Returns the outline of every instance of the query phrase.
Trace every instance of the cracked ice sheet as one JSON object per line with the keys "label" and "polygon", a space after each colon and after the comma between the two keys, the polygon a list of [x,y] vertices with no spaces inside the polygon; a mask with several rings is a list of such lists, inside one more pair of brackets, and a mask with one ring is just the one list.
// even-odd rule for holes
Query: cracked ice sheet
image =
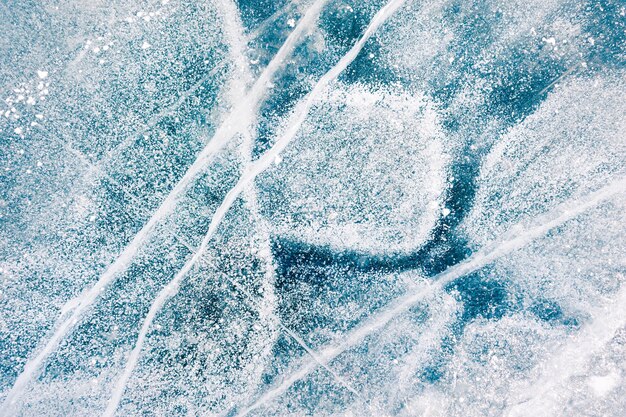
{"label": "cracked ice sheet", "polygon": [[[611,184],[623,188],[624,164],[624,7],[618,2],[518,1],[409,1],[386,19],[336,81],[317,94],[287,149],[233,203],[192,268],[150,322],[135,365],[128,361],[149,308],[199,247],[214,213],[252,158],[261,157],[287,133],[319,79],[347,53],[369,24],[379,21],[385,1],[200,2],[190,5],[171,0],[123,4],[84,2],[33,2],[2,6],[9,19],[2,55],[2,230],[0,399],[15,399],[0,415],[100,415],[144,415],[289,415],[622,415],[624,410],[623,348],[624,195]],[[306,29],[266,85],[249,119],[231,115],[276,53],[298,28]],[[169,206],[161,207],[224,121],[239,123],[226,144],[207,160]],[[162,213],[137,248],[88,306],[79,304],[102,274],[157,212]],[[77,308],[82,312],[19,391],[15,380]],[[478,260],[494,241],[501,255],[440,286],[436,282],[467,257]],[[422,293],[408,308],[392,314],[394,301]],[[549,221],[563,206],[576,214],[552,227]],[[523,245],[508,253],[506,236],[521,236]],[[320,16],[299,27],[313,7],[320,7]],[[551,387],[550,395],[535,389],[537,385]],[[119,403],[109,404],[115,392],[121,392]]]}

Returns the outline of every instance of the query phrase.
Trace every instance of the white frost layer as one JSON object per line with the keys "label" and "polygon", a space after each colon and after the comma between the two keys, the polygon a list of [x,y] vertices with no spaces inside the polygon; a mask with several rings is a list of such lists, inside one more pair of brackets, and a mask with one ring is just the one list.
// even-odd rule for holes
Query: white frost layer
{"label": "white frost layer", "polygon": [[330,88],[314,107],[293,144],[271,172],[261,180],[261,189],[271,193],[264,208],[265,213],[279,233],[289,238],[339,249],[348,249],[376,253],[402,253],[416,249],[426,241],[441,212],[448,157],[442,146],[443,139],[435,110],[424,96],[386,90],[372,90],[360,85],[347,86],[340,84]]}
{"label": "white frost layer", "polygon": [[[622,117],[623,97],[626,90],[611,78],[592,80],[574,80],[553,93],[536,112],[514,128],[495,146],[482,167],[474,207],[464,224],[464,230],[470,239],[479,246],[504,232],[513,224],[544,212],[562,202],[596,190],[626,173],[626,120]],[[624,203],[623,199],[618,199],[608,206],[590,212],[576,221],[568,224],[553,235],[527,248],[522,256],[511,257],[496,265],[497,276],[508,277],[530,297],[548,297],[574,310],[593,305],[592,296],[598,297],[616,290],[623,280],[624,265],[623,254],[626,249]]]}

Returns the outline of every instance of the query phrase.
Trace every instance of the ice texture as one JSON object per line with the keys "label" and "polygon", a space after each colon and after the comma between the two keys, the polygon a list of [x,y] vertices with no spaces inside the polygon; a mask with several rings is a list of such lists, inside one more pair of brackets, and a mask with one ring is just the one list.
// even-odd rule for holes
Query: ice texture
{"label": "ice texture", "polygon": [[599,416],[626,415],[626,5],[621,0],[197,0],[86,1],[28,0],[1,4],[0,77],[0,416]]}
{"label": "ice texture", "polygon": [[262,209],[272,226],[282,237],[322,246],[329,246],[335,250],[351,250],[374,254],[411,253],[426,242],[441,212],[448,161],[436,112],[426,98],[416,93],[410,94],[381,90],[371,90],[357,84],[349,87],[340,84],[330,88],[310,112],[293,143],[275,162],[276,166],[267,171],[268,180],[259,180],[262,200],[269,201]]}

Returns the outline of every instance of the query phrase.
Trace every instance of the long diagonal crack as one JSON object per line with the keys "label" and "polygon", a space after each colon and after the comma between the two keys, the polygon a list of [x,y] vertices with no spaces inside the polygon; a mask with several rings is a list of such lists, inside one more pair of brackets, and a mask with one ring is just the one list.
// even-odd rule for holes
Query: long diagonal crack
{"label": "long diagonal crack", "polygon": [[146,223],[117,258],[105,271],[96,283],[82,297],[79,304],[75,307],[70,316],[59,325],[48,340],[26,364],[14,383],[3,403],[0,415],[9,415],[30,380],[39,373],[44,362],[64,338],[80,320],[88,308],[100,295],[105,288],[120,274],[126,270],[157,224],[170,214],[174,209],[178,199],[188,188],[192,182],[206,167],[212,158],[239,132],[250,124],[269,87],[269,83],[277,71],[285,65],[286,59],[293,51],[298,43],[317,21],[318,16],[327,0],[317,0],[306,12],[280,49],[251,88],[243,101],[234,108],[217,130],[213,137],[197,157],[194,162]]}
{"label": "long diagonal crack", "polygon": [[[335,80],[357,56],[369,38],[404,2],[404,0],[391,0],[375,15],[362,36],[355,44],[318,82],[303,102],[296,106],[294,113],[294,119],[289,127],[270,149],[263,154],[258,160],[248,166],[237,183],[227,194],[213,216],[207,232],[199,248],[157,296],[151,306],[148,313],[143,322],[134,347],[130,354],[121,376],[117,384],[105,415],[111,415],[119,403],[127,382],[136,366],[148,332],[156,316],[167,300],[177,294],[180,284],[184,278],[201,259],[204,254],[209,243],[229,210],[240,195],[260,173],[264,172],[273,162],[278,154],[293,140],[315,100],[322,93],[329,83]],[[307,348],[307,352],[313,357],[316,363],[320,363],[342,382],[342,379],[331,370],[321,356]],[[298,338],[298,343],[305,344],[302,340]]]}
{"label": "long diagonal crack", "polygon": [[[488,245],[464,261],[435,276],[432,283],[419,290],[398,298],[387,307],[380,311],[346,334],[340,342],[328,345],[317,351],[326,364],[345,351],[355,346],[371,334],[381,329],[393,319],[433,293],[443,290],[446,285],[457,279],[475,271],[506,255],[525,246],[555,228],[621,193],[626,193],[626,177],[622,177],[596,191],[581,198],[571,200],[561,204],[549,212],[534,219],[531,225],[521,224],[515,225],[499,239]],[[240,411],[236,416],[242,417],[278,397],[296,382],[302,379],[317,367],[317,363],[310,361],[289,375],[283,378],[281,383],[268,390],[257,400]]]}
{"label": "long diagonal crack", "polygon": [[[327,364],[321,361],[313,349],[294,331],[279,321],[278,326],[286,335],[290,337],[304,349],[307,354],[328,372],[343,386],[358,397],[362,395],[340,375]],[[130,192],[121,184],[96,166],[92,166],[88,157],[79,151],[67,146],[69,152],[75,155],[81,162],[97,171],[116,186],[130,199],[140,207],[141,207],[139,199]],[[244,301],[248,306],[260,311],[261,307],[258,303],[255,298],[248,290],[235,280],[227,276],[227,281],[244,296]],[[193,254],[197,249],[192,246],[186,239],[173,232],[173,238]],[[110,411],[107,407],[106,415],[113,415],[121,399],[121,392],[118,398],[111,397],[109,404],[117,404],[115,406],[109,405]],[[256,202],[256,196],[253,191],[250,197],[253,201],[249,203],[250,208],[253,213],[257,213]],[[273,274],[273,266],[269,261],[267,267],[271,268]],[[257,215],[256,221],[262,221],[262,219]],[[269,241],[265,243],[269,246]]]}

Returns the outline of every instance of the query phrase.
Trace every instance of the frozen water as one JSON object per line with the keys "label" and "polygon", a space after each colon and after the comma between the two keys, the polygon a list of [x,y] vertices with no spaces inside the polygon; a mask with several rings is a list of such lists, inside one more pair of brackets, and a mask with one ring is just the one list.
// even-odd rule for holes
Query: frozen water
{"label": "frozen water", "polygon": [[0,416],[197,416],[624,416],[626,410],[626,5],[620,0],[364,0],[37,1],[30,0],[1,4],[3,28],[0,64]]}

